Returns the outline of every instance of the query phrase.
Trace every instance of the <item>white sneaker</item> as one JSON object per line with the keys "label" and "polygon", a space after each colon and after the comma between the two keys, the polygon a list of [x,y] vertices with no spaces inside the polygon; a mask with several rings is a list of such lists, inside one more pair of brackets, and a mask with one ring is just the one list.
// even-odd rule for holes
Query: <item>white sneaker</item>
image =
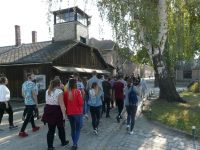
{"label": "white sneaker", "polygon": [[88,120],[89,118],[90,117],[86,114],[85,113],[84,118]]}
{"label": "white sneaker", "polygon": [[98,131],[96,129],[93,131],[95,135],[98,135]]}
{"label": "white sneaker", "polygon": [[128,132],[130,128],[130,125],[127,125],[126,129],[127,129]]}
{"label": "white sneaker", "polygon": [[132,131],[131,130],[129,134],[131,135],[135,132]]}

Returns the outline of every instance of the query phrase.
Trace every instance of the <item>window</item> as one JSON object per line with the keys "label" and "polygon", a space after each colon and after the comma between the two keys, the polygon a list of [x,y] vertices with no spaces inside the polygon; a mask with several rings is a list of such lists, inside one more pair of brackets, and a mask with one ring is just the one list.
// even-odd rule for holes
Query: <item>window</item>
{"label": "window", "polygon": [[77,20],[82,24],[86,26],[87,26],[87,21],[86,17],[85,17],[82,15],[78,13],[77,14]]}
{"label": "window", "polygon": [[183,73],[183,78],[186,79],[191,79],[192,77],[192,70],[184,70]]}
{"label": "window", "polygon": [[80,36],[80,40],[81,42],[86,44],[86,38]]}
{"label": "window", "polygon": [[73,12],[68,12],[66,13],[57,15],[56,18],[57,21],[55,22],[59,23],[68,22],[76,20],[75,19],[75,13]]}

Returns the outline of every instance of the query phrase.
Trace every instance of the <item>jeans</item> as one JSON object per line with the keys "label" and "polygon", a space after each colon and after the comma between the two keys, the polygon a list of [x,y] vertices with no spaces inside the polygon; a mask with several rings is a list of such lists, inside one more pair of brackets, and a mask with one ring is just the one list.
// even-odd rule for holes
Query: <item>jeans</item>
{"label": "jeans", "polygon": [[73,141],[73,145],[74,145],[76,146],[78,142],[80,134],[81,126],[82,128],[82,115],[69,115],[68,118],[70,123],[71,129],[71,136]]}
{"label": "jeans", "polygon": [[34,111],[36,106],[34,105],[27,105],[26,108],[27,114],[25,118],[24,122],[20,131],[20,132],[24,132],[29,121],[31,122],[32,128],[33,128],[37,127],[35,125],[34,118],[34,114],[33,113]]}
{"label": "jeans", "polygon": [[88,114],[89,108],[88,101],[86,100],[84,100],[83,111],[84,116],[86,114]]}
{"label": "jeans", "polygon": [[4,102],[0,102],[0,125],[2,120],[3,116],[5,110],[7,114],[8,112],[9,118],[8,119],[10,127],[11,126],[13,126],[13,111],[11,106],[9,102],[8,103],[8,108],[6,108],[6,104]]}
{"label": "jeans", "polygon": [[[55,131],[56,129],[56,125],[52,125],[48,124],[48,130],[49,128],[47,135],[47,140],[48,148],[53,148],[53,144]],[[60,139],[62,144],[64,144],[66,142],[65,131],[64,126],[64,122],[62,127],[58,127],[57,125],[58,133],[58,135]]]}
{"label": "jeans", "polygon": [[135,118],[137,110],[137,106],[135,105],[131,106],[126,106],[127,114],[127,125],[130,125],[130,130],[132,131],[134,127],[135,123]]}
{"label": "jeans", "polygon": [[92,125],[94,130],[97,129],[99,124],[100,118],[101,106],[93,107],[95,106],[90,106],[90,111],[92,119]]}
{"label": "jeans", "polygon": [[116,99],[116,104],[118,108],[118,116],[116,117],[120,117],[123,110],[124,104],[124,100],[122,99]]}

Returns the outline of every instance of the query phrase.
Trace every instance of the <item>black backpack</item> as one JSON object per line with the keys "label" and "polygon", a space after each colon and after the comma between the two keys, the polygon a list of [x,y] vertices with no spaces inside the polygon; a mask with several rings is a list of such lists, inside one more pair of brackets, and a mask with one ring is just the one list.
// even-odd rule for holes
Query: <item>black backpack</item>
{"label": "black backpack", "polygon": [[133,90],[133,86],[132,86],[130,91],[128,95],[129,105],[136,105],[138,101],[137,95],[134,89]]}

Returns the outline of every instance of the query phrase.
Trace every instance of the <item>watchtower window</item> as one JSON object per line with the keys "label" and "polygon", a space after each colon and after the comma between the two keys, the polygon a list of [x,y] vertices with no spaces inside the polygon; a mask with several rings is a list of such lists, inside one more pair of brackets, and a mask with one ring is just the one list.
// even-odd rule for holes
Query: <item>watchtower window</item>
{"label": "watchtower window", "polygon": [[77,21],[78,21],[82,24],[86,26],[87,26],[87,21],[86,17],[85,17],[82,15],[78,13],[77,14]]}
{"label": "watchtower window", "polygon": [[56,22],[59,23],[68,22],[75,21],[75,13],[73,12],[67,12],[65,13],[56,15]]}

